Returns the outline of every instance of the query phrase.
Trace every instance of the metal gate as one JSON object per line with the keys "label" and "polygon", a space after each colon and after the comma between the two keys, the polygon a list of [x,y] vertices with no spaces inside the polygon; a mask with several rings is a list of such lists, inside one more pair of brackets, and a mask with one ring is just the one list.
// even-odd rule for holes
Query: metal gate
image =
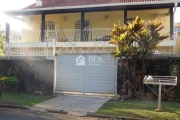
{"label": "metal gate", "polygon": [[57,61],[56,72],[57,70],[56,77],[56,90],[59,91],[70,92],[89,93],[94,93],[111,94],[115,94],[116,86],[116,60],[115,60],[108,54],[104,54],[98,55],[95,54],[91,55],[61,55],[57,57]]}

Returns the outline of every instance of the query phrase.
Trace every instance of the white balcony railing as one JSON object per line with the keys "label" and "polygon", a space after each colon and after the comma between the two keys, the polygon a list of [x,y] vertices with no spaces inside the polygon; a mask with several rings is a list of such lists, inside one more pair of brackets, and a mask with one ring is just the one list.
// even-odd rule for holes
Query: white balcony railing
{"label": "white balcony railing", "polygon": [[[16,39],[11,38],[9,42],[10,43],[4,43],[5,48],[6,46],[6,51],[5,56],[45,56],[52,55],[53,47],[53,40],[57,41],[56,42],[56,49],[61,48],[67,49],[71,47],[80,48],[80,47],[85,48],[109,47],[110,48],[115,47],[112,45],[107,44],[107,41],[109,41],[111,37],[110,36],[110,32],[111,28],[94,28],[92,29],[87,29],[83,30],[83,38],[81,41],[81,30],[79,29],[68,29],[53,31],[46,31],[45,30],[44,35],[41,40],[41,31],[23,31],[21,36],[19,33],[19,37],[15,37]],[[155,50],[162,54],[173,54],[177,53],[178,43],[179,39],[179,34],[174,34],[175,36],[169,38],[159,43],[157,49]],[[161,32],[162,35],[170,35],[169,29],[163,29]],[[97,44],[101,43],[101,45],[100,46]],[[100,42],[102,41],[103,43]]]}
{"label": "white balcony railing", "polygon": [[[53,39],[56,39],[56,42],[81,42],[86,41],[84,42],[91,41],[108,41],[111,39],[110,32],[113,29],[111,28],[90,28],[88,29],[84,29],[83,32],[83,38],[81,41],[81,30],[79,29],[72,29],[54,30],[48,30],[44,31],[44,33],[42,37],[41,35],[41,31],[39,30],[31,31],[23,30],[22,34],[18,33],[20,34],[15,33],[17,34],[12,33],[10,34],[10,38],[9,42],[12,43],[16,43],[16,42],[20,43],[21,42],[25,43],[40,42],[45,42],[47,41],[52,42]],[[167,35],[171,36],[170,33],[170,29],[166,28],[167,29],[163,29],[160,33],[162,35]]]}

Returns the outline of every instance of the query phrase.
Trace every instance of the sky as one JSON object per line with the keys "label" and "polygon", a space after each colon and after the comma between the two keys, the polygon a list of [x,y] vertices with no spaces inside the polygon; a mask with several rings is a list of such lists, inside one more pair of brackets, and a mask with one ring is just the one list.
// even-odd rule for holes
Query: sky
{"label": "sky", "polygon": [[[35,3],[35,0],[0,0],[0,12],[2,11],[15,10],[19,10],[25,7],[34,3]],[[9,22],[11,25],[11,29],[14,30],[19,30],[17,31],[21,30],[20,21],[15,20],[11,18],[9,18],[4,15],[0,14],[0,22],[1,26],[5,26],[4,25],[5,22]],[[177,8],[176,11],[174,20],[176,24],[177,22],[180,23],[180,8]]]}
{"label": "sky", "polygon": [[[36,2],[34,1],[36,0],[0,0],[0,12],[4,11],[13,10],[19,10]],[[10,18],[9,18],[6,16],[0,13],[0,21],[1,27],[3,27],[4,29],[5,23],[5,22],[9,22],[11,26],[11,29],[14,30],[20,31],[22,26],[21,22],[17,20]]]}

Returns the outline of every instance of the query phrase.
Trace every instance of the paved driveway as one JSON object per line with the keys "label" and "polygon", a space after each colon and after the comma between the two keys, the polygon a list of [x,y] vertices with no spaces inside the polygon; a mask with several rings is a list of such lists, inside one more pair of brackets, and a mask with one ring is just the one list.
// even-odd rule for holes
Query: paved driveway
{"label": "paved driveway", "polygon": [[61,95],[54,98],[41,103],[34,106],[29,110],[45,112],[48,110],[56,112],[66,112],[71,115],[85,116],[88,113],[94,113],[106,102],[111,98],[99,97],[79,96]]}

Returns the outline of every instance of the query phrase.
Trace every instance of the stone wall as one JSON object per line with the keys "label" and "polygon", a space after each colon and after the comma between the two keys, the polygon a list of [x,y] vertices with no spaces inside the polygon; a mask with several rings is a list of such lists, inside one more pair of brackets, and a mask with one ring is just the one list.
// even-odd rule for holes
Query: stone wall
{"label": "stone wall", "polygon": [[18,91],[21,92],[26,92],[30,94],[35,92],[36,91],[40,91],[44,94],[52,94],[53,92],[53,88],[54,70],[54,62],[51,60],[32,60],[28,61],[24,60],[0,60],[0,77],[5,76],[12,76],[18,78],[20,82],[19,81]]}
{"label": "stone wall", "polygon": [[[148,75],[167,76],[177,76],[178,80],[178,85],[173,89],[162,96],[162,100],[167,101],[174,101],[176,97],[177,98],[180,98],[180,94],[178,95],[180,86],[179,73],[180,59],[167,58],[163,58],[161,59],[150,59],[147,66],[146,70],[144,71],[144,75]],[[123,98],[127,99],[131,99],[134,98],[133,95],[133,88],[131,74],[128,69],[128,67],[127,60],[120,59],[118,62],[117,79],[117,89],[118,93]],[[137,93],[142,94],[143,92],[144,96],[143,95],[144,99],[149,100],[155,100],[157,99],[157,95],[154,94],[151,89],[150,89],[145,85],[143,85],[143,80],[142,69],[142,60],[138,60],[136,66],[136,78],[137,90],[136,88]],[[157,93],[158,93],[158,85],[148,85]],[[164,91],[168,89],[173,86],[163,86],[162,91]]]}

